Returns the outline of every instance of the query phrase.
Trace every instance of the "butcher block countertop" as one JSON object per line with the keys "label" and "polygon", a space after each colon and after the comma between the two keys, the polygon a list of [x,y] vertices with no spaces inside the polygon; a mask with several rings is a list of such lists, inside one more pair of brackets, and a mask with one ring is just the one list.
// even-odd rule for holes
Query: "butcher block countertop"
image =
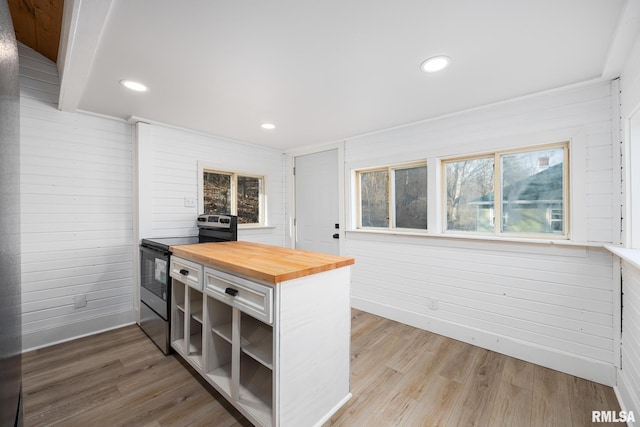
{"label": "butcher block countertop", "polygon": [[177,256],[232,272],[259,279],[274,284],[354,264],[353,258],[274,246],[249,242],[235,241],[231,242],[207,243],[172,246],[171,251]]}

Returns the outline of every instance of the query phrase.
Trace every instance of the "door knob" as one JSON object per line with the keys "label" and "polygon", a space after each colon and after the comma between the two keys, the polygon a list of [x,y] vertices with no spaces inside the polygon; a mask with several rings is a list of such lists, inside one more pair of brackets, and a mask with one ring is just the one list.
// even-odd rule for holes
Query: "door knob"
{"label": "door knob", "polygon": [[333,233],[333,238],[335,239],[339,239],[339,233],[335,233],[334,235]]}

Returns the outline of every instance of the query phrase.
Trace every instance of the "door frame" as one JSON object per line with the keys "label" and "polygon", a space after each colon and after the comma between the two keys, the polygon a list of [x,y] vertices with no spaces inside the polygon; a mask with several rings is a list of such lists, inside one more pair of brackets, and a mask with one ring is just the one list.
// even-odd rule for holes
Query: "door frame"
{"label": "door frame", "polygon": [[344,157],[345,151],[345,141],[338,142],[293,150],[285,153],[285,188],[287,204],[288,207],[285,214],[285,247],[295,248],[296,227],[294,223],[296,216],[295,180],[294,171],[295,161],[296,157],[304,156],[337,149],[338,159],[338,163],[337,167],[338,173],[338,217],[340,222],[339,237],[339,254],[343,255],[345,251],[345,243],[344,243],[347,220],[345,216],[345,161]]}

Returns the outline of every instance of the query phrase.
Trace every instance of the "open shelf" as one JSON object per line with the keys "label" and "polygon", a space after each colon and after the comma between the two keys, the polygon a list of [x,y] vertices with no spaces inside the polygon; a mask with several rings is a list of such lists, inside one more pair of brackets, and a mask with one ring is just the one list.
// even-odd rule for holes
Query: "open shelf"
{"label": "open shelf", "polygon": [[203,323],[202,306],[203,306],[201,293],[199,299],[192,299],[190,302],[190,313],[192,318],[201,324]]}
{"label": "open shelf", "polygon": [[273,374],[272,370],[259,363],[252,358],[241,354],[240,365],[239,403],[250,413],[264,425],[269,426],[272,424],[272,404]]}
{"label": "open shelf", "polygon": [[211,333],[208,340],[206,367],[205,369],[208,380],[229,396],[231,396],[231,384],[232,344],[217,334]]}
{"label": "open shelf", "polygon": [[186,355],[195,362],[198,366],[202,366],[203,361],[201,344],[197,345],[203,341],[201,335],[192,335],[190,338],[190,343],[187,349],[187,344],[185,338],[176,339],[172,341],[172,347],[179,353]]}
{"label": "open shelf", "polygon": [[211,371],[207,372],[206,377],[207,375],[208,380],[218,387],[228,398],[231,396],[231,365],[230,363],[219,367]]}
{"label": "open shelf", "polygon": [[202,355],[202,347],[203,349],[202,340],[202,326],[197,322],[191,322],[190,329],[189,345],[188,354],[189,356]]}
{"label": "open shelf", "polygon": [[187,354],[186,353],[186,341],[183,339],[176,339],[172,341],[172,346],[176,351]]}
{"label": "open shelf", "polygon": [[203,304],[203,293],[191,287],[186,287],[186,294],[185,298],[188,299],[188,311],[185,315],[185,321],[188,321],[187,330],[184,332],[189,334],[189,346],[187,354],[197,366],[202,367],[203,365],[203,318],[202,314]]}
{"label": "open shelf", "polygon": [[177,280],[173,279],[172,282],[173,296],[175,304],[179,307],[184,311],[185,294],[184,293],[185,285],[181,282]]}
{"label": "open shelf", "polygon": [[273,369],[273,328],[270,326],[248,315],[242,313],[241,320],[241,350],[248,355],[269,369]]}
{"label": "open shelf", "polygon": [[232,323],[226,323],[228,324],[223,324],[215,326],[211,328],[212,332],[213,332],[225,340],[230,343],[232,342]]}
{"label": "open shelf", "polygon": [[174,279],[172,281],[172,299],[174,303],[172,310],[170,327],[171,331],[171,338],[172,346],[179,352],[186,354],[185,327],[185,285]]}
{"label": "open shelf", "polygon": [[208,325],[206,341],[207,349],[207,357],[205,370],[208,380],[231,396],[231,383],[232,347],[233,316],[231,307],[205,294],[207,321],[206,325]]}
{"label": "open shelf", "polygon": [[267,352],[259,342],[257,345],[249,345],[242,347],[242,351],[260,363],[264,366],[269,369],[273,369],[272,358],[271,352]]}
{"label": "open shelf", "polygon": [[190,336],[189,351],[189,355],[201,355],[202,353],[202,335],[199,333]]}
{"label": "open shelf", "polygon": [[209,324],[213,332],[223,338],[228,342],[231,343],[232,339],[232,307],[213,298],[214,297],[206,296],[208,317],[209,317]]}

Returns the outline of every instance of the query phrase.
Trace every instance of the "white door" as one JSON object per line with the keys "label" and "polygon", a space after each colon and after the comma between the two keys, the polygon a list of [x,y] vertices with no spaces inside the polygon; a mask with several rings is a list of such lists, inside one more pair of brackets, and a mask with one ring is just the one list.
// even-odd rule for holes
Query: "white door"
{"label": "white door", "polygon": [[335,225],[339,224],[338,149],[318,153],[295,157],[295,194],[296,248],[339,255],[339,240],[333,236],[340,232]]}

